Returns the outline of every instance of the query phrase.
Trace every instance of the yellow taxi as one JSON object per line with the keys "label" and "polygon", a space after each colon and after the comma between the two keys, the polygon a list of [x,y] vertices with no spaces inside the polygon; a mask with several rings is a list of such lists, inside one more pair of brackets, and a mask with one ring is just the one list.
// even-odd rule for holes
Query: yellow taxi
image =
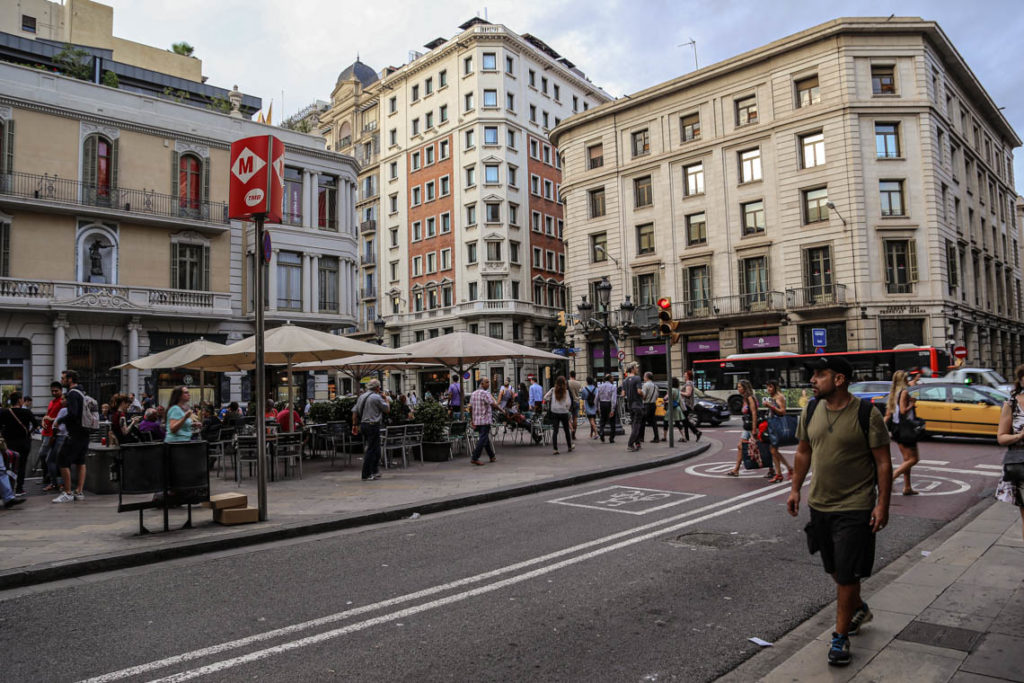
{"label": "yellow taxi", "polygon": [[984,386],[953,383],[932,382],[910,387],[910,393],[916,400],[916,415],[926,421],[925,430],[928,435],[949,435],[995,437],[1003,403],[1009,396],[997,390]]}

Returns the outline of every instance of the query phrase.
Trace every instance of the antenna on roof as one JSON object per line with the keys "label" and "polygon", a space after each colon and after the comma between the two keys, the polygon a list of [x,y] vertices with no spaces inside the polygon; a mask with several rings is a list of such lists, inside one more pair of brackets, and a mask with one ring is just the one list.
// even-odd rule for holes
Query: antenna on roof
{"label": "antenna on roof", "polygon": [[677,47],[692,46],[693,50],[695,66],[695,70],[700,68],[699,67],[697,55],[696,41],[691,36],[689,42],[684,43],[677,45]]}

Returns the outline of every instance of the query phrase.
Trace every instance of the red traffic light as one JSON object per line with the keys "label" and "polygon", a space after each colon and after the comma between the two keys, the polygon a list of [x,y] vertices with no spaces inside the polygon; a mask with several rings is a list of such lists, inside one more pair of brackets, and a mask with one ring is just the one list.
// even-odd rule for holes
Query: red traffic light
{"label": "red traffic light", "polygon": [[660,309],[665,310],[671,309],[671,299],[667,297],[662,297],[657,300],[657,305]]}

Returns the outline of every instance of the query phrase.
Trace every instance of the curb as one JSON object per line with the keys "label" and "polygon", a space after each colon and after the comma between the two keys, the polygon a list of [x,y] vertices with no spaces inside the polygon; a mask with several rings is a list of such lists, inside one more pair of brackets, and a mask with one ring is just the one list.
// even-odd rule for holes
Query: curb
{"label": "curb", "polygon": [[91,574],[140,566],[254,545],[394,521],[407,517],[414,513],[431,514],[528,495],[678,463],[704,453],[711,447],[711,441],[705,441],[686,451],[655,460],[605,469],[593,470],[549,480],[505,487],[459,497],[435,499],[363,514],[341,516],[307,523],[294,523],[270,530],[253,532],[232,537],[186,542],[179,545],[124,553],[115,553],[76,560],[47,563],[0,572],[0,591],[79,577]]}

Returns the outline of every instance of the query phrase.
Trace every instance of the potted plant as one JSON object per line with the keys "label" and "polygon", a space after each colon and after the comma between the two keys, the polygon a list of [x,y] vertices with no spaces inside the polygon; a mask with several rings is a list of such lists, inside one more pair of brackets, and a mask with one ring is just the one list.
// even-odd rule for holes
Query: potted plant
{"label": "potted plant", "polygon": [[423,424],[423,450],[424,460],[437,462],[447,460],[450,453],[450,443],[447,437],[446,430],[449,423],[448,411],[444,406],[433,400],[423,400],[417,406],[414,413],[414,422]]}

